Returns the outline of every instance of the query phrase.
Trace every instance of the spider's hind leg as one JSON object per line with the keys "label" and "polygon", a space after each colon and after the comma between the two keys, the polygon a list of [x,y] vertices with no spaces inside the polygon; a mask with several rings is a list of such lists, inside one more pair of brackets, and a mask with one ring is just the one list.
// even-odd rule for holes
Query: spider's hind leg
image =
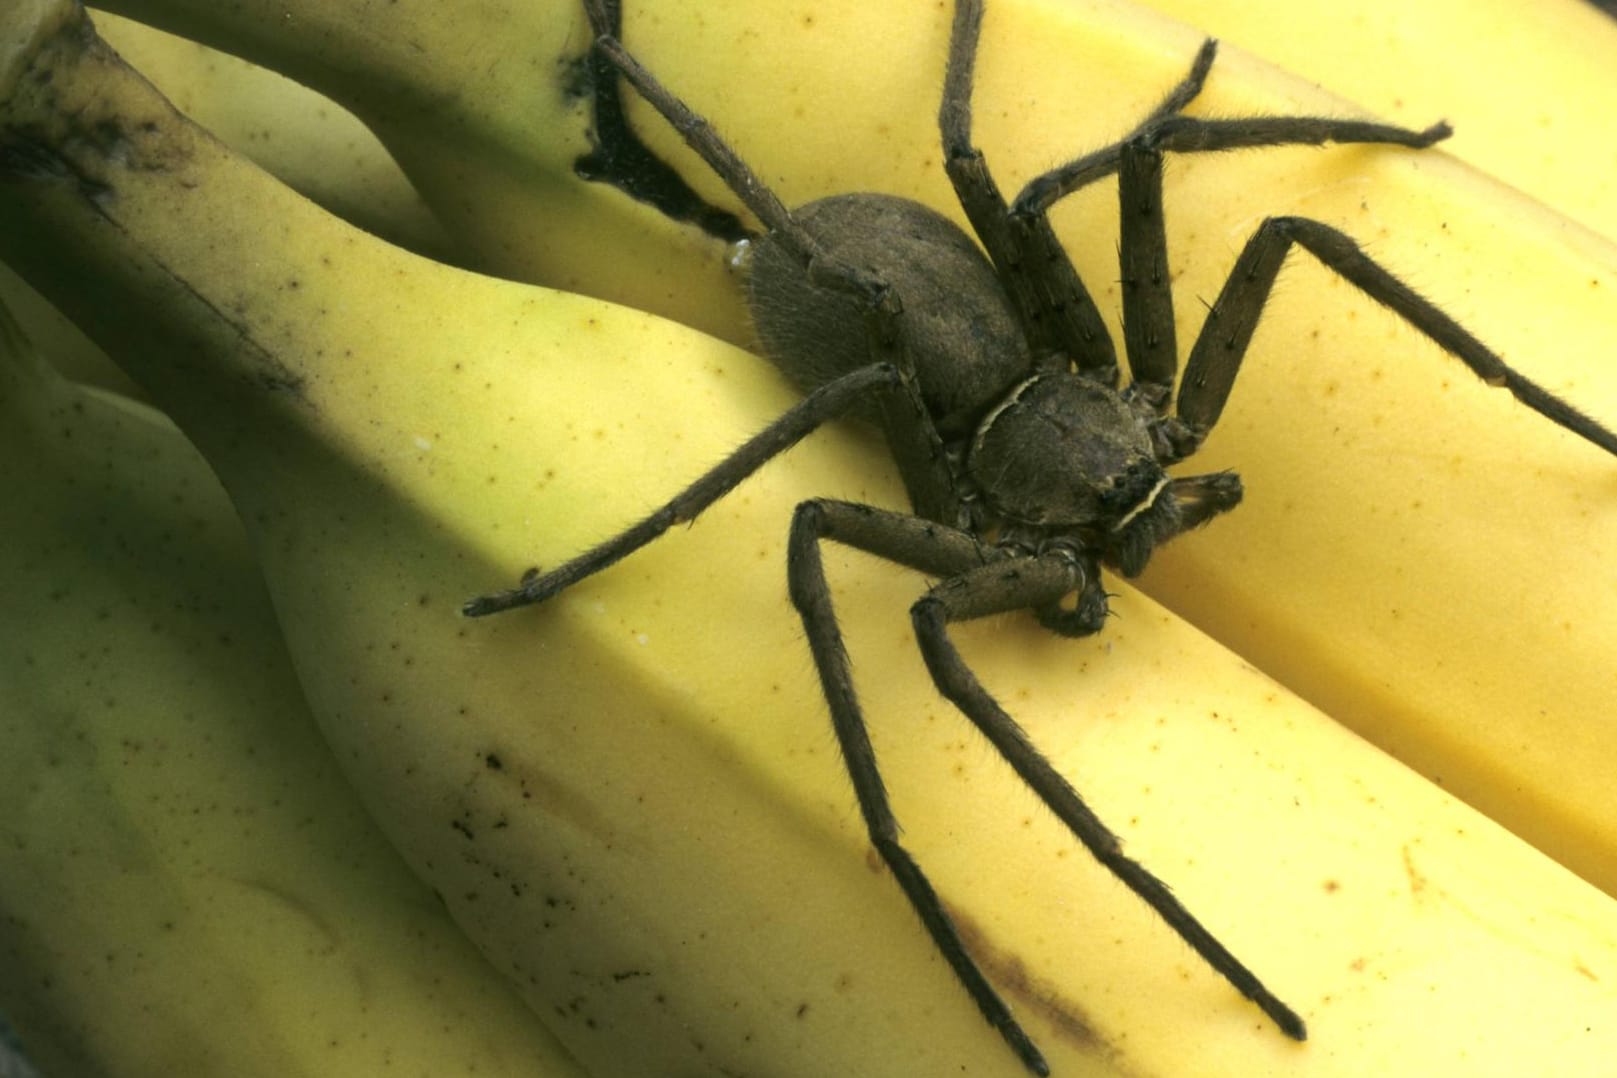
{"label": "spider's hind leg", "polygon": [[1097,306],[1043,214],[1014,217],[972,135],[972,92],[983,10],[981,0],[956,0],[939,120],[945,168],[960,204],[996,270],[1019,319],[1036,367],[1063,371],[1071,363],[1095,381],[1115,386],[1119,372],[1115,347]]}
{"label": "spider's hind leg", "polygon": [[674,525],[694,520],[699,514],[774,457],[787,450],[825,423],[845,415],[862,403],[904,392],[903,375],[890,364],[873,364],[841,376],[805,397],[658,509],[624,531],[546,572],[526,574],[515,588],[476,597],[463,605],[464,615],[479,617],[549,600],[575,584],[603,570],[666,533]]}
{"label": "spider's hind leg", "polygon": [[897,297],[891,297],[885,283],[868,272],[828,256],[817,240],[799,224],[775,194],[705,120],[658,81],[615,37],[603,35],[596,40],[595,50],[634,86],[641,96],[657,110],[771,233],[800,259],[814,284],[857,296],[873,311],[889,322],[898,314]]}

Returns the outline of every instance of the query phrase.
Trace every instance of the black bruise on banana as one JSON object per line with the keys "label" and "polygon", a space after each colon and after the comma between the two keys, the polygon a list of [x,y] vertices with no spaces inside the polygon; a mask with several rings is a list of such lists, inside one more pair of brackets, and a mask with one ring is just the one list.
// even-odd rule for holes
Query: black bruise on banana
{"label": "black bruise on banana", "polygon": [[[690,223],[728,244],[756,236],[735,215],[712,206],[702,199],[678,172],[647,148],[629,124],[623,107],[617,70],[601,55],[586,46],[586,54],[571,68],[563,90],[568,97],[582,97],[587,93],[594,101],[594,118],[588,133],[593,151],[574,160],[574,172],[583,179],[616,187],[632,198],[649,205],[673,220]],[[591,11],[591,17],[604,19],[605,24],[591,27],[592,34],[609,34],[621,38],[621,0],[601,0],[598,11]]]}
{"label": "black bruise on banana", "polygon": [[103,174],[113,169],[163,172],[182,162],[184,156],[162,146],[172,140],[154,144],[140,137],[161,132],[156,118],[133,125],[115,110],[123,103],[111,97],[84,102],[66,102],[59,97],[54,72],[60,66],[79,64],[108,67],[122,64],[121,58],[97,34],[81,8],[76,17],[67,19],[55,34],[41,40],[4,102],[9,111],[14,100],[37,99],[33,112],[49,118],[51,124],[9,124],[0,129],[0,174],[9,180],[28,182],[72,182],[82,197],[98,205],[111,199],[116,186]]}
{"label": "black bruise on banana", "polygon": [[[133,122],[118,111],[129,103],[114,93],[82,101],[64,100],[56,86],[55,70],[76,64],[124,68],[123,60],[97,33],[82,6],[51,35],[41,39],[11,87],[0,87],[0,114],[13,114],[21,104],[46,122],[0,124],[0,183],[67,185],[113,229],[123,230],[113,211],[117,198],[118,172],[179,173],[189,158],[189,139],[175,139],[174,128],[186,128],[189,122],[164,100],[163,114]],[[257,388],[287,395],[307,405],[303,380],[253,339],[247,326],[197,292],[187,281],[152,256],[150,266],[236,331],[241,345],[255,356]]]}
{"label": "black bruise on banana", "polygon": [[7,129],[0,138],[0,175],[12,181],[29,182],[53,182],[76,181],[82,196],[92,201],[97,201],[111,193],[111,188],[86,176],[75,174],[66,158],[53,151],[51,147],[25,130]]}
{"label": "black bruise on banana", "polygon": [[1059,1037],[1083,1049],[1086,1054],[1112,1057],[1117,1055],[1115,1049],[1096,1033],[1082,1007],[1031,975],[1020,956],[997,946],[972,917],[956,906],[945,903],[949,917],[954,921],[963,943],[1003,990],[1046,1021]]}

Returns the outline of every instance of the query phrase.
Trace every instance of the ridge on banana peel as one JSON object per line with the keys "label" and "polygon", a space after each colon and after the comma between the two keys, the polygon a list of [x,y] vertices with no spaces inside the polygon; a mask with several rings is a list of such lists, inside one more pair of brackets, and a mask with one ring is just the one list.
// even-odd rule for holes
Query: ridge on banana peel
{"label": "ridge on banana peel", "polygon": [[[822,493],[896,505],[900,491],[857,436],[825,431],[695,522],[541,612],[470,627],[457,602],[489,581],[573,551],[643,511],[648,491],[669,491],[783,407],[790,394],[760,363],[688,330],[621,307],[454,271],[404,254],[325,215],[184,122],[92,40],[68,5],[32,0],[0,15],[0,142],[11,172],[0,187],[0,253],[125,361],[205,453],[246,521],[306,690],[338,760],[394,843],[590,1072],[618,1074],[1017,1074],[1016,1065],[937,960],[895,889],[873,872],[782,585],[784,524],[795,500]],[[918,578],[848,555],[832,560],[861,686],[908,837],[1058,1073],[1592,1073],[1617,1051],[1617,903],[1335,725],[1131,590],[1117,596],[1117,623],[1095,641],[1057,641],[1024,618],[962,629],[962,646],[1052,758],[1211,926],[1305,1012],[1316,1039],[1302,1046],[1279,1037],[1058,830],[933,695],[904,624]]]}
{"label": "ridge on banana peel", "polygon": [[[486,272],[618,300],[731,338],[746,317],[729,275],[704,237],[652,213],[622,215],[617,191],[578,179],[573,164],[591,148],[586,135],[588,100],[580,56],[588,44],[588,26],[579,0],[482,0],[450,6],[431,0],[410,0],[378,6],[298,0],[220,5],[207,0],[110,0],[100,8],[195,39],[283,73],[345,105],[375,131],[474,265]],[[732,23],[747,5],[713,7],[708,14]]]}
{"label": "ridge on banana peel", "polygon": [[44,1075],[164,1076],[355,1076],[410,1073],[582,1077],[554,1039],[474,950],[383,839],[339,773],[302,699],[240,525],[207,466],[169,421],[147,408],[67,382],[44,364],[0,306],[0,485],[7,513],[0,534],[0,591],[7,597],[0,646],[0,1000]]}
{"label": "ridge on banana peel", "polygon": [[[1163,553],[1140,584],[1282,681],[1607,890],[1617,894],[1617,809],[1606,761],[1617,759],[1610,581],[1617,577],[1617,517],[1610,462],[1477,384],[1450,359],[1302,256],[1294,255],[1260,329],[1241,387],[1201,459],[1239,469],[1249,493],[1239,512]],[[575,0],[330,10],[314,1],[205,5],[197,0],[124,0],[121,9],[172,24],[295,73],[345,101],[381,133],[457,235],[498,272],[622,300],[745,343],[751,338],[715,245],[571,174],[585,148],[583,104],[565,88],[586,41]],[[1183,340],[1201,321],[1192,298],[1215,295],[1237,249],[1265,214],[1301,213],[1345,229],[1530,376],[1600,419],[1617,415],[1617,253],[1586,231],[1433,151],[1274,150],[1171,160],[1165,194]],[[937,161],[936,111],[948,12],[921,6],[826,1],[810,20],[791,6],[628,2],[624,38],[641,59],[723,133],[791,206],[836,191],[879,189],[959,216]],[[1181,74],[1201,35],[1125,3],[998,0],[988,5],[976,98],[978,139],[1005,187],[1128,129]],[[1226,47],[1196,111],[1341,113],[1349,106]],[[1054,223],[1106,314],[1116,312],[1115,206],[1103,189],[1070,200]],[[717,182],[642,108],[632,118],[639,132],[709,198],[729,203]],[[1566,125],[1598,131],[1577,85],[1543,86]],[[1597,139],[1559,146],[1559,170],[1606,175]],[[286,21],[287,4],[318,6],[322,17]],[[1375,65],[1375,78],[1397,92],[1398,65]]]}
{"label": "ridge on banana peel", "polygon": [[336,214],[388,240],[439,260],[452,260],[455,245],[373,133],[346,109],[304,86],[255,65],[109,12],[94,14],[99,34],[186,114],[269,171]]}
{"label": "ridge on banana peel", "polygon": [[[186,113],[273,173],[338,214],[383,237],[433,257],[446,258],[453,245],[379,142],[352,114],[305,87],[241,60],[107,12],[96,15],[98,32]],[[127,376],[0,264],[0,301],[9,305],[30,336],[50,351],[57,366],[74,378],[136,397],[140,393]]]}

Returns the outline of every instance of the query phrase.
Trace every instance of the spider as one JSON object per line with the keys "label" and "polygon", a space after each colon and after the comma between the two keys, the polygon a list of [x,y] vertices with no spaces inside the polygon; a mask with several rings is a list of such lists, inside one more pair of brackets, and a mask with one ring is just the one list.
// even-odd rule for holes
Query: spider
{"label": "spider", "polygon": [[[939,118],[947,174],[981,246],[947,218],[913,201],[869,192],[830,196],[789,211],[706,122],[658,82],[618,41],[615,4],[587,0],[601,70],[626,79],[686,140],[765,227],[760,235],[680,189],[681,216],[749,238],[748,304],[767,356],[807,392],[801,401],[642,521],[565,563],[464,605],[466,615],[486,615],[548,600],[700,513],[770,459],[831,419],[860,413],[880,420],[912,506],[910,514],[828,498],[801,502],[790,521],[787,575],[868,837],[969,996],[1030,1072],[1049,1074],[1046,1060],[969,953],[924,871],[902,845],[853,683],[820,556],[823,541],[841,542],[937,579],[909,611],[930,678],[1083,845],[1288,1037],[1306,1039],[1306,1024],[1203,926],[1154,874],[1122,852],[1120,842],[979,681],[950,640],[950,623],[1025,609],[1056,634],[1077,637],[1099,632],[1108,613],[1101,566],[1135,577],[1159,545],[1238,505],[1243,487],[1234,472],[1169,477],[1165,469],[1194,453],[1218,421],[1282,263],[1295,244],[1426,334],[1490,385],[1503,386],[1530,409],[1617,455],[1617,435],[1516,372],[1468,331],[1369,257],[1350,237],[1321,222],[1299,217],[1268,217],[1247,241],[1191,349],[1174,399],[1178,360],[1161,203],[1163,154],[1292,144],[1375,143],[1422,149],[1450,135],[1443,122],[1420,131],[1355,120],[1293,116],[1210,120],[1181,115],[1208,77],[1217,46],[1204,42],[1184,80],[1125,138],[1036,177],[1008,204],[971,136],[971,95],[982,0],[955,3]],[[1114,343],[1045,215],[1058,198],[1114,174],[1118,176],[1124,349],[1131,380],[1122,389]],[[597,99],[617,91],[597,79]]]}

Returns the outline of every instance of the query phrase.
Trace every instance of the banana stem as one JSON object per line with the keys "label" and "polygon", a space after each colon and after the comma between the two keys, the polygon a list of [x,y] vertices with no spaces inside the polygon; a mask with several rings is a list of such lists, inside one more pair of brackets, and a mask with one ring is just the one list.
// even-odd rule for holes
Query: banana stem
{"label": "banana stem", "polygon": [[[197,380],[216,382],[215,397],[236,398],[244,388],[294,399],[310,370],[288,366],[318,357],[292,349],[275,356],[257,339],[268,327],[254,322],[255,297],[301,287],[285,270],[293,250],[328,237],[336,226],[325,214],[194,127],[96,36],[81,8],[41,2],[33,33],[12,18],[6,39],[27,44],[10,52],[0,103],[0,254],[100,343],[112,343],[132,375],[177,416],[210,405]],[[142,347],[125,347],[131,323],[143,325]],[[199,232],[215,237],[212,243],[197,243]],[[266,230],[265,219],[283,226]]]}

